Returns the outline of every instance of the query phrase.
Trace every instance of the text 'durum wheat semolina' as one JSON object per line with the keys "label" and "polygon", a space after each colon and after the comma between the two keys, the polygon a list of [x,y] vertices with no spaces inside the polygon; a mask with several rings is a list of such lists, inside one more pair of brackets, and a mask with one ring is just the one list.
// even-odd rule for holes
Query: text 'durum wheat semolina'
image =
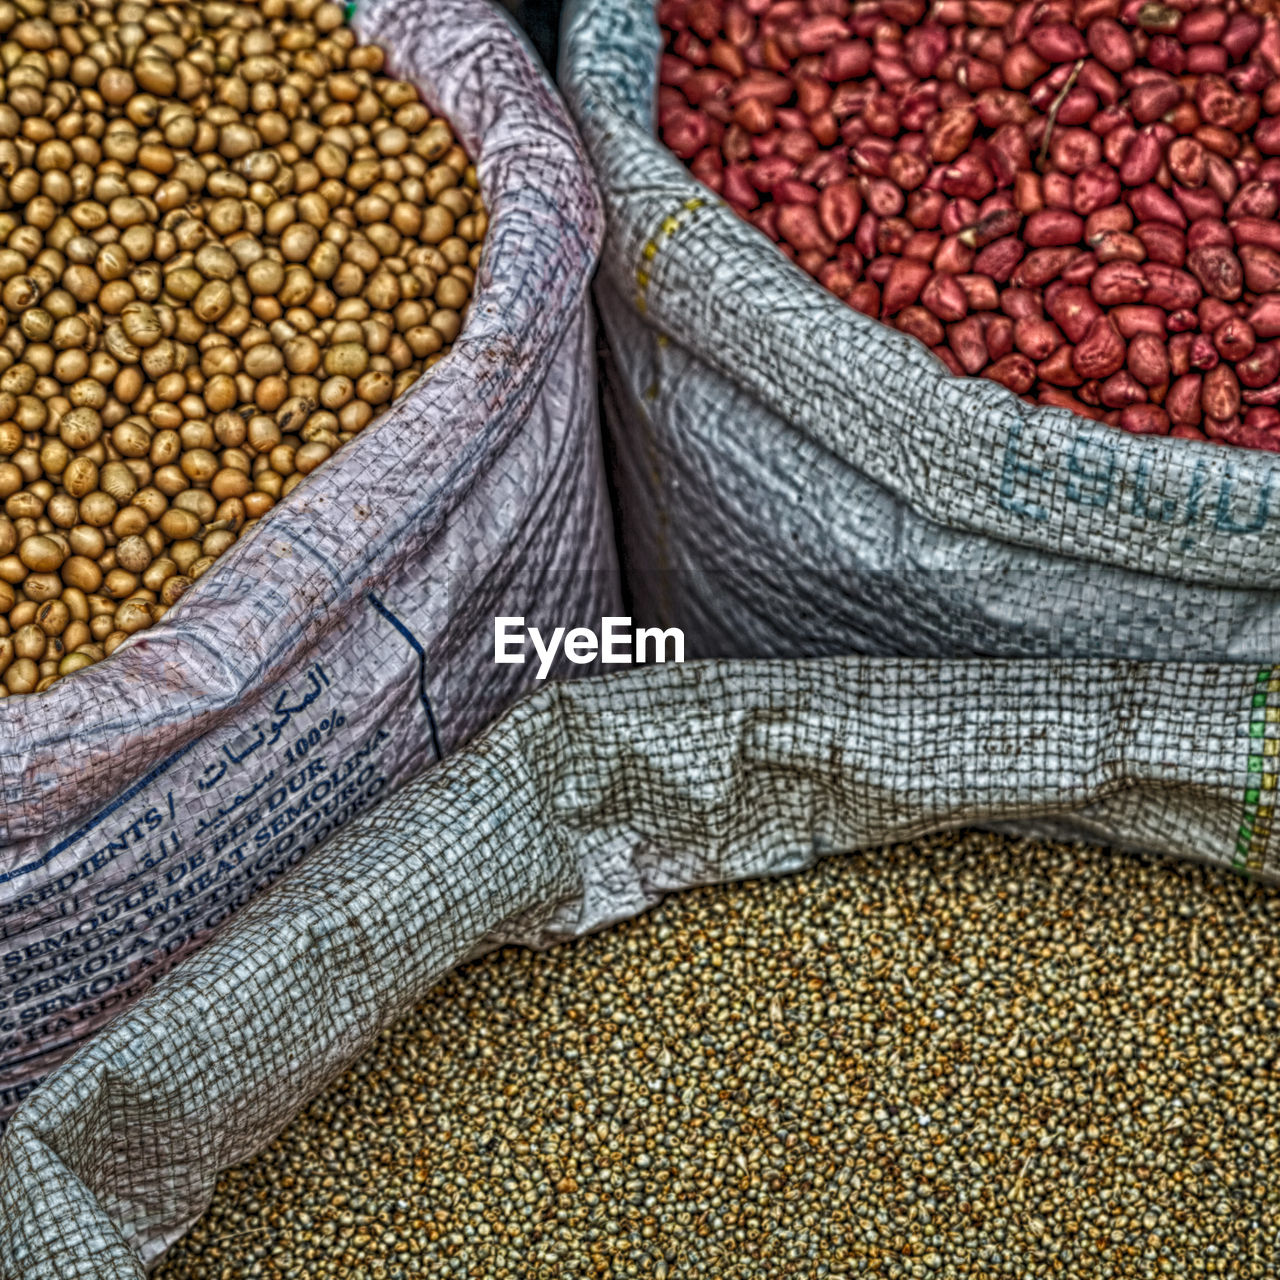
{"label": "text 'durum wheat semolina'", "polygon": [[212,1208],[156,1273],[163,1280],[238,1280],[242,1277],[787,1277],[1268,1276],[1274,1273],[1280,1194],[1280,1129],[1275,1108],[1280,994],[1280,895],[1221,871],[1088,849],[966,834],[826,862],[803,876],[687,892],[628,924],[543,954],[507,949],[456,971],[258,1157],[222,1177]]}
{"label": "text 'durum wheat semolina'", "polygon": [[305,0],[147,4],[126,0],[0,0],[0,458],[0,696],[30,693],[104,658],[134,633],[153,625],[244,533],[444,355],[460,331],[488,225],[475,171],[445,120],[433,115],[413,85],[386,74],[382,49],[359,43],[337,4]]}

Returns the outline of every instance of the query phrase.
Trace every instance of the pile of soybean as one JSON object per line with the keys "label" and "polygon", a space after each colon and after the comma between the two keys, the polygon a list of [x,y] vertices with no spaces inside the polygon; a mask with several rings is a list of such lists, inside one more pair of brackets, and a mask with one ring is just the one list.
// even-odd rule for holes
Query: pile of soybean
{"label": "pile of soybean", "polygon": [[1280,891],[1258,888],[1227,872],[1076,847],[963,834],[825,862],[804,876],[694,891],[671,899],[638,920],[542,954],[508,948],[454,973],[257,1158],[223,1176],[211,1209],[159,1269],[160,1280],[238,1280],[242,1277],[745,1277],[1274,1276],[1280,1203]]}
{"label": "pile of soybean", "polygon": [[109,655],[132,634],[157,622],[233,543],[445,354],[461,328],[488,224],[474,168],[444,120],[433,115],[412,85],[385,74],[383,50],[358,43],[338,4],[307,0],[136,2],[132,0],[0,0],[0,586],[0,697],[37,691]]}

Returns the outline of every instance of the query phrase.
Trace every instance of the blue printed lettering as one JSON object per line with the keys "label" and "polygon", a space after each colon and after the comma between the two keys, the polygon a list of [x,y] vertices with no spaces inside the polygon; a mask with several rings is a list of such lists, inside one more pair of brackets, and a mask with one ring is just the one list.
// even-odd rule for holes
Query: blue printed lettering
{"label": "blue printed lettering", "polygon": [[1179,505],[1178,499],[1162,496],[1159,508],[1154,511],[1149,505],[1147,488],[1151,472],[1151,459],[1145,455],[1139,462],[1134,482],[1133,514],[1139,518],[1164,523],[1171,523],[1176,517]]}
{"label": "blue printed lettering", "polygon": [[[392,735],[379,727],[353,749],[335,751],[333,733],[346,719],[329,712],[316,729],[298,722],[298,713],[329,684],[322,671],[306,692],[277,700],[276,715],[257,750],[270,750],[292,716],[290,739],[254,762],[252,780],[235,785],[235,768],[218,773],[228,780],[200,802],[198,820],[180,840],[172,791],[155,804],[114,816],[75,866],[33,889],[6,900],[0,922],[17,915],[8,930],[19,935],[0,956],[0,1053],[45,1044],[61,1029],[71,1034],[139,995],[169,958],[210,932],[381,795],[388,783],[380,758]],[[117,863],[111,885],[93,884],[77,897],[76,884]],[[38,914],[45,936],[32,936],[33,916]],[[194,766],[196,779],[210,777],[203,763]],[[0,1091],[0,1107],[13,1093]]]}
{"label": "blue printed lettering", "polygon": [[1115,464],[1115,451],[1111,445],[1100,440],[1082,436],[1076,439],[1067,463],[1067,469],[1071,476],[1066,485],[1066,495],[1071,502],[1081,505],[1104,507],[1111,502]]}
{"label": "blue printed lettering", "polygon": [[1215,528],[1221,531],[1233,533],[1246,533],[1257,532],[1266,526],[1269,514],[1269,501],[1274,472],[1269,472],[1257,495],[1255,508],[1244,522],[1237,521],[1231,513],[1231,501],[1236,475],[1234,468],[1228,467],[1223,477],[1216,511]]}
{"label": "blue printed lettering", "polygon": [[1017,454],[1025,424],[1019,419],[1010,426],[1004,455],[999,494],[1002,508],[1039,522],[1048,519],[1048,512],[1044,507],[1015,496],[1020,477],[1043,479],[1048,473],[1047,469],[1031,465],[1021,460]]}

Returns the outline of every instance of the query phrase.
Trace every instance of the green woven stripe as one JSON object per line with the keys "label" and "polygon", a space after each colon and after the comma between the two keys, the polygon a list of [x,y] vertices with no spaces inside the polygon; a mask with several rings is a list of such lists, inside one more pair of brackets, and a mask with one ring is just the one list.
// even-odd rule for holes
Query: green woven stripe
{"label": "green woven stripe", "polygon": [[1237,833],[1234,867],[1246,875],[1261,869],[1265,865],[1276,793],[1276,779],[1280,756],[1268,755],[1266,750],[1268,711],[1271,706],[1280,707],[1280,679],[1276,679],[1280,668],[1268,667],[1257,671],[1255,689],[1250,698],[1250,712],[1247,730],[1245,759],[1247,780],[1244,788],[1241,818]]}

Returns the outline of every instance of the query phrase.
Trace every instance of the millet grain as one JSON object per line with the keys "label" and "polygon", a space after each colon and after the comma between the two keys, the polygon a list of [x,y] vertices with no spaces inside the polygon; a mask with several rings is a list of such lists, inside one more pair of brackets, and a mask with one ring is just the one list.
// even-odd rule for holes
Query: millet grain
{"label": "millet grain", "polygon": [[1258,1277],[1274,1275],[1280,1207],[1280,895],[1224,872],[1090,849],[963,834],[826,861],[805,875],[686,892],[635,921],[542,954],[509,948],[456,971],[258,1157],[222,1176],[212,1208],[158,1270],[156,1280],[240,1280],[244,1277],[689,1277]]}

